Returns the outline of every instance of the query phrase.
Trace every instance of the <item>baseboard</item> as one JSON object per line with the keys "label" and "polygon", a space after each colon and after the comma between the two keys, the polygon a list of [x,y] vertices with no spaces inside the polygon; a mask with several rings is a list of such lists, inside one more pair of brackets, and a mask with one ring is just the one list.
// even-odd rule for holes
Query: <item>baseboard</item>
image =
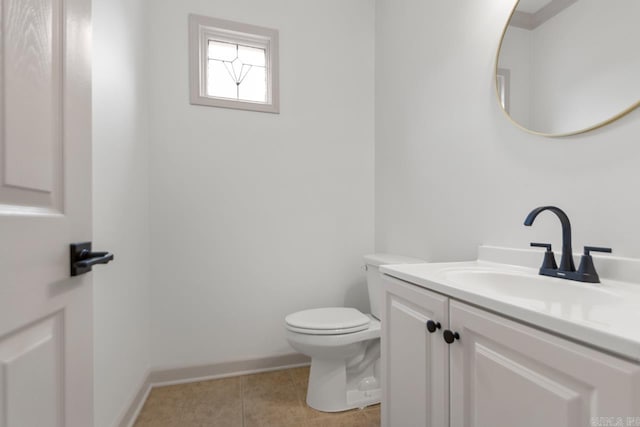
{"label": "baseboard", "polygon": [[119,427],[131,427],[137,418],[139,413],[151,390],[152,386],[150,379],[151,373],[148,369],[144,376],[141,384],[133,396],[130,404],[120,418],[120,421],[115,425]]}
{"label": "baseboard", "polygon": [[285,355],[275,356],[270,357],[237,361],[225,362],[208,365],[192,366],[173,368],[157,369],[152,372],[150,378],[153,386],[167,385],[208,380],[253,373],[281,369],[309,364],[310,360],[308,357],[300,354],[289,354]]}
{"label": "baseboard", "polygon": [[176,384],[195,382],[276,370],[291,368],[299,366],[305,366],[310,364],[310,358],[301,354],[288,354],[278,356],[227,362],[205,365],[154,369],[148,373],[117,426],[122,427],[132,427],[148,395],[153,387]]}

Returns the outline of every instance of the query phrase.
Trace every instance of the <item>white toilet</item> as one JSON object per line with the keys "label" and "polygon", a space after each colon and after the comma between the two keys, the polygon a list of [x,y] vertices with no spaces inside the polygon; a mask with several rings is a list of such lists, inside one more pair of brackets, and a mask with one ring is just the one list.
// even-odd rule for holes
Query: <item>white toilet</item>
{"label": "white toilet", "polygon": [[367,273],[367,281],[371,310],[371,314],[364,314],[353,308],[335,307],[314,309],[297,312],[285,317],[288,341],[292,347],[301,353],[311,357],[311,368],[307,394],[307,404],[316,410],[328,412],[335,412],[364,407],[379,403],[381,399],[381,391],[379,371],[380,345],[380,319],[383,301],[382,277],[378,269],[380,265],[418,263],[425,262],[417,259],[385,254],[377,254],[364,256]]}

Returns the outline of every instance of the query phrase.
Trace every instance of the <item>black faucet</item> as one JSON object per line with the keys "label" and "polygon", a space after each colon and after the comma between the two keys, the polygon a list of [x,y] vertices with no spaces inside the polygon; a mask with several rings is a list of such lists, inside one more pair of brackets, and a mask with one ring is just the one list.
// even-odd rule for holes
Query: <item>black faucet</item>
{"label": "black faucet", "polygon": [[573,259],[571,237],[571,226],[570,221],[566,213],[559,208],[552,206],[543,206],[535,209],[529,213],[524,223],[525,226],[531,226],[538,215],[543,211],[548,210],[554,213],[559,217],[562,227],[562,252],[559,270],[566,272],[574,272],[576,271]]}
{"label": "black faucet", "polygon": [[539,214],[544,211],[548,210],[556,214],[560,220],[562,227],[562,254],[559,268],[556,266],[555,257],[551,249],[551,244],[531,243],[532,247],[543,247],[547,248],[543,264],[538,274],[554,277],[583,282],[596,283],[600,283],[590,252],[612,252],[611,248],[590,247],[586,247],[579,267],[577,271],[573,260],[571,237],[571,225],[568,217],[564,211],[557,207],[553,206],[544,206],[535,209],[529,213],[524,223],[525,226],[531,226]]}

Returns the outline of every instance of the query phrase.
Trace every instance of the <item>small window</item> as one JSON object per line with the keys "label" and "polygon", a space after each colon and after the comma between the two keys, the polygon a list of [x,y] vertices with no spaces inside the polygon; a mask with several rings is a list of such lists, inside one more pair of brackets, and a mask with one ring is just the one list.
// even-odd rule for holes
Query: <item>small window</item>
{"label": "small window", "polygon": [[278,34],[276,30],[196,15],[190,15],[190,68],[191,104],[265,112],[279,113],[278,78]]}

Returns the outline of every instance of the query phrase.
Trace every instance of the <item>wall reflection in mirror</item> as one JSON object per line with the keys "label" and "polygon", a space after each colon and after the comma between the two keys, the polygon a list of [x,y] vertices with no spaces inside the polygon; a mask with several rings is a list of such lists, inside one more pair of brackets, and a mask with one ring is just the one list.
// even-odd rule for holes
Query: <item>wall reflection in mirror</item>
{"label": "wall reflection in mirror", "polygon": [[518,124],[529,131],[549,135],[566,135],[580,133],[608,123],[640,105],[640,0],[519,0],[505,30],[496,65],[496,80],[498,99],[506,113]]}

